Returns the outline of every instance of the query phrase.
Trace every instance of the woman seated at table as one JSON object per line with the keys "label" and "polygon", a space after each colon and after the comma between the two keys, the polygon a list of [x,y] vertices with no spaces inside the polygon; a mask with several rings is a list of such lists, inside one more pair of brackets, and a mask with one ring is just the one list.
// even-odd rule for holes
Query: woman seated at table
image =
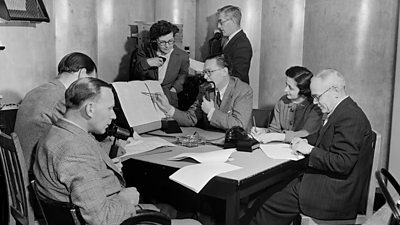
{"label": "woman seated at table", "polygon": [[318,130],[322,124],[322,114],[318,106],[314,104],[311,96],[310,85],[311,79],[313,75],[306,67],[295,66],[286,70],[286,80],[285,95],[282,96],[274,108],[274,116],[268,128],[253,127],[251,131],[252,135],[259,141],[263,143],[274,141],[281,141],[290,142],[295,137],[305,137],[318,131]]}

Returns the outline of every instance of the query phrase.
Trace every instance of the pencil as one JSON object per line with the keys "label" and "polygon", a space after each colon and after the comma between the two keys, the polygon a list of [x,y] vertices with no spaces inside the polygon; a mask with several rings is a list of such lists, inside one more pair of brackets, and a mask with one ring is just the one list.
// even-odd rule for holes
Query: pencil
{"label": "pencil", "polygon": [[253,122],[254,130],[257,134],[257,128],[256,123],[255,116],[253,116]]}

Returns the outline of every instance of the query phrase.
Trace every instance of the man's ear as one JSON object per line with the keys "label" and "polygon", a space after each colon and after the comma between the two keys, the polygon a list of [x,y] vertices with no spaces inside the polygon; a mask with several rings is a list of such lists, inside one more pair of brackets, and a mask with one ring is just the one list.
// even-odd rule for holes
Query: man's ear
{"label": "man's ear", "polygon": [[88,102],[85,106],[85,110],[86,114],[89,118],[92,118],[94,113],[94,103],[92,102]]}

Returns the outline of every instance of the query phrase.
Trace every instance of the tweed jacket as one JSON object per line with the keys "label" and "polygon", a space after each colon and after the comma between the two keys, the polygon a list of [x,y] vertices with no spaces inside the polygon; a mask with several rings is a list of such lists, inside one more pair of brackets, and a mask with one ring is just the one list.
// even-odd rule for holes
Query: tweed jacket
{"label": "tweed jacket", "polygon": [[175,110],[173,117],[181,126],[194,126],[196,125],[202,127],[202,125],[198,122],[202,120],[207,120],[210,126],[219,129],[226,130],[234,126],[239,126],[249,130],[251,125],[250,121],[251,121],[253,97],[253,92],[250,86],[239,79],[235,77],[230,77],[230,79],[222,100],[220,106],[216,105],[216,101],[214,98],[215,110],[209,122],[207,119],[207,115],[201,110],[201,104],[202,96],[198,96],[197,100],[193,104],[187,111]]}
{"label": "tweed jacket", "polygon": [[[177,97],[177,93],[179,93],[183,90],[183,85],[185,81],[188,74],[189,68],[189,57],[188,53],[175,46],[171,54],[165,76],[163,81],[161,84],[163,90],[169,101],[172,105],[177,106],[178,101]],[[152,67],[147,63],[147,59],[151,58],[156,56],[155,50],[152,48],[150,43],[147,43],[137,50],[136,55],[136,62],[134,66],[134,80],[158,80],[158,67]],[[176,93],[171,93],[170,89],[173,87],[176,89]]]}
{"label": "tweed jacket", "polygon": [[107,153],[94,138],[93,136],[77,126],[61,118],[56,124],[52,126],[47,134],[41,138],[38,144],[37,155],[33,168],[34,174],[37,180],[39,195],[43,198],[63,202],[71,202],[79,207],[83,217],[88,224],[116,225],[121,223],[135,213],[134,205],[125,200],[118,193],[125,187],[125,182],[122,176],[109,157]]}
{"label": "tweed jacket", "polygon": [[365,209],[365,204],[367,197],[364,191],[367,187],[371,172],[373,158],[372,139],[372,132],[370,124],[365,114],[351,98],[348,97],[340,103],[329,117],[327,122],[316,135],[316,144],[308,158],[307,166],[300,185],[299,192],[299,200],[301,211],[305,214],[312,217],[320,219],[351,219],[356,217],[358,211]]}
{"label": "tweed jacket", "polygon": [[64,85],[59,80],[55,80],[42,85],[30,91],[24,98],[17,112],[15,127],[15,131],[19,138],[22,149],[28,169],[31,170],[33,162],[32,158],[35,156],[34,150],[37,143],[41,136],[46,133],[52,124],[56,122],[60,118],[62,118],[66,110],[65,105],[65,97],[64,97],[66,89]]}

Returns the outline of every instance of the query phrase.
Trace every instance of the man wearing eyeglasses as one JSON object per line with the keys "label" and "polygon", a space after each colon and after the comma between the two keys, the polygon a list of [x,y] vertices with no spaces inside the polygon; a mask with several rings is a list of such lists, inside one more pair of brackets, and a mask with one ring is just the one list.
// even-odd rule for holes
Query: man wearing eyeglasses
{"label": "man wearing eyeglasses", "polygon": [[175,45],[175,36],[179,31],[178,27],[166,21],[161,20],[151,26],[149,33],[150,38],[150,42],[145,44],[138,49],[135,55],[133,65],[133,73],[131,79],[138,80],[158,80],[163,88],[163,91],[171,105],[178,108],[178,99],[177,94],[183,90],[183,84],[187,76],[189,67],[189,55]]}
{"label": "man wearing eyeglasses", "polygon": [[210,128],[214,128],[226,130],[234,126],[239,126],[249,130],[251,124],[250,120],[252,112],[252,104],[253,92],[250,86],[239,79],[235,77],[230,76],[228,67],[223,56],[212,56],[205,61],[203,74],[207,81],[214,83],[216,91],[211,93],[209,99],[200,92],[199,95],[191,107],[186,111],[179,110],[171,106],[168,102],[167,98],[163,95],[156,95],[155,99],[160,109],[164,111],[168,117],[173,117],[182,126],[196,126],[207,129]]}
{"label": "man wearing eyeglasses", "polygon": [[285,188],[271,196],[258,211],[251,224],[289,224],[300,213],[317,219],[328,220],[355,219],[358,212],[365,211],[367,196],[367,187],[371,172],[373,156],[372,141],[372,132],[369,120],[359,106],[345,93],[345,80],[341,73],[332,69],[327,69],[322,71],[316,76],[312,78],[310,87],[314,102],[321,108],[322,112],[328,114],[323,126],[316,135],[316,142],[311,146],[306,139],[297,138],[292,140],[292,149],[306,156],[306,168],[302,175],[290,182]]}
{"label": "man wearing eyeglasses", "polygon": [[210,55],[221,54],[225,55],[227,64],[231,66],[232,70],[232,76],[238,77],[240,79],[245,83],[249,83],[249,72],[250,64],[252,56],[252,48],[249,40],[246,35],[241,28],[240,24],[241,22],[241,13],[240,8],[232,5],[228,5],[218,9],[217,14],[218,18],[217,27],[221,32],[223,37],[220,39],[221,43],[219,48],[212,47]]}

